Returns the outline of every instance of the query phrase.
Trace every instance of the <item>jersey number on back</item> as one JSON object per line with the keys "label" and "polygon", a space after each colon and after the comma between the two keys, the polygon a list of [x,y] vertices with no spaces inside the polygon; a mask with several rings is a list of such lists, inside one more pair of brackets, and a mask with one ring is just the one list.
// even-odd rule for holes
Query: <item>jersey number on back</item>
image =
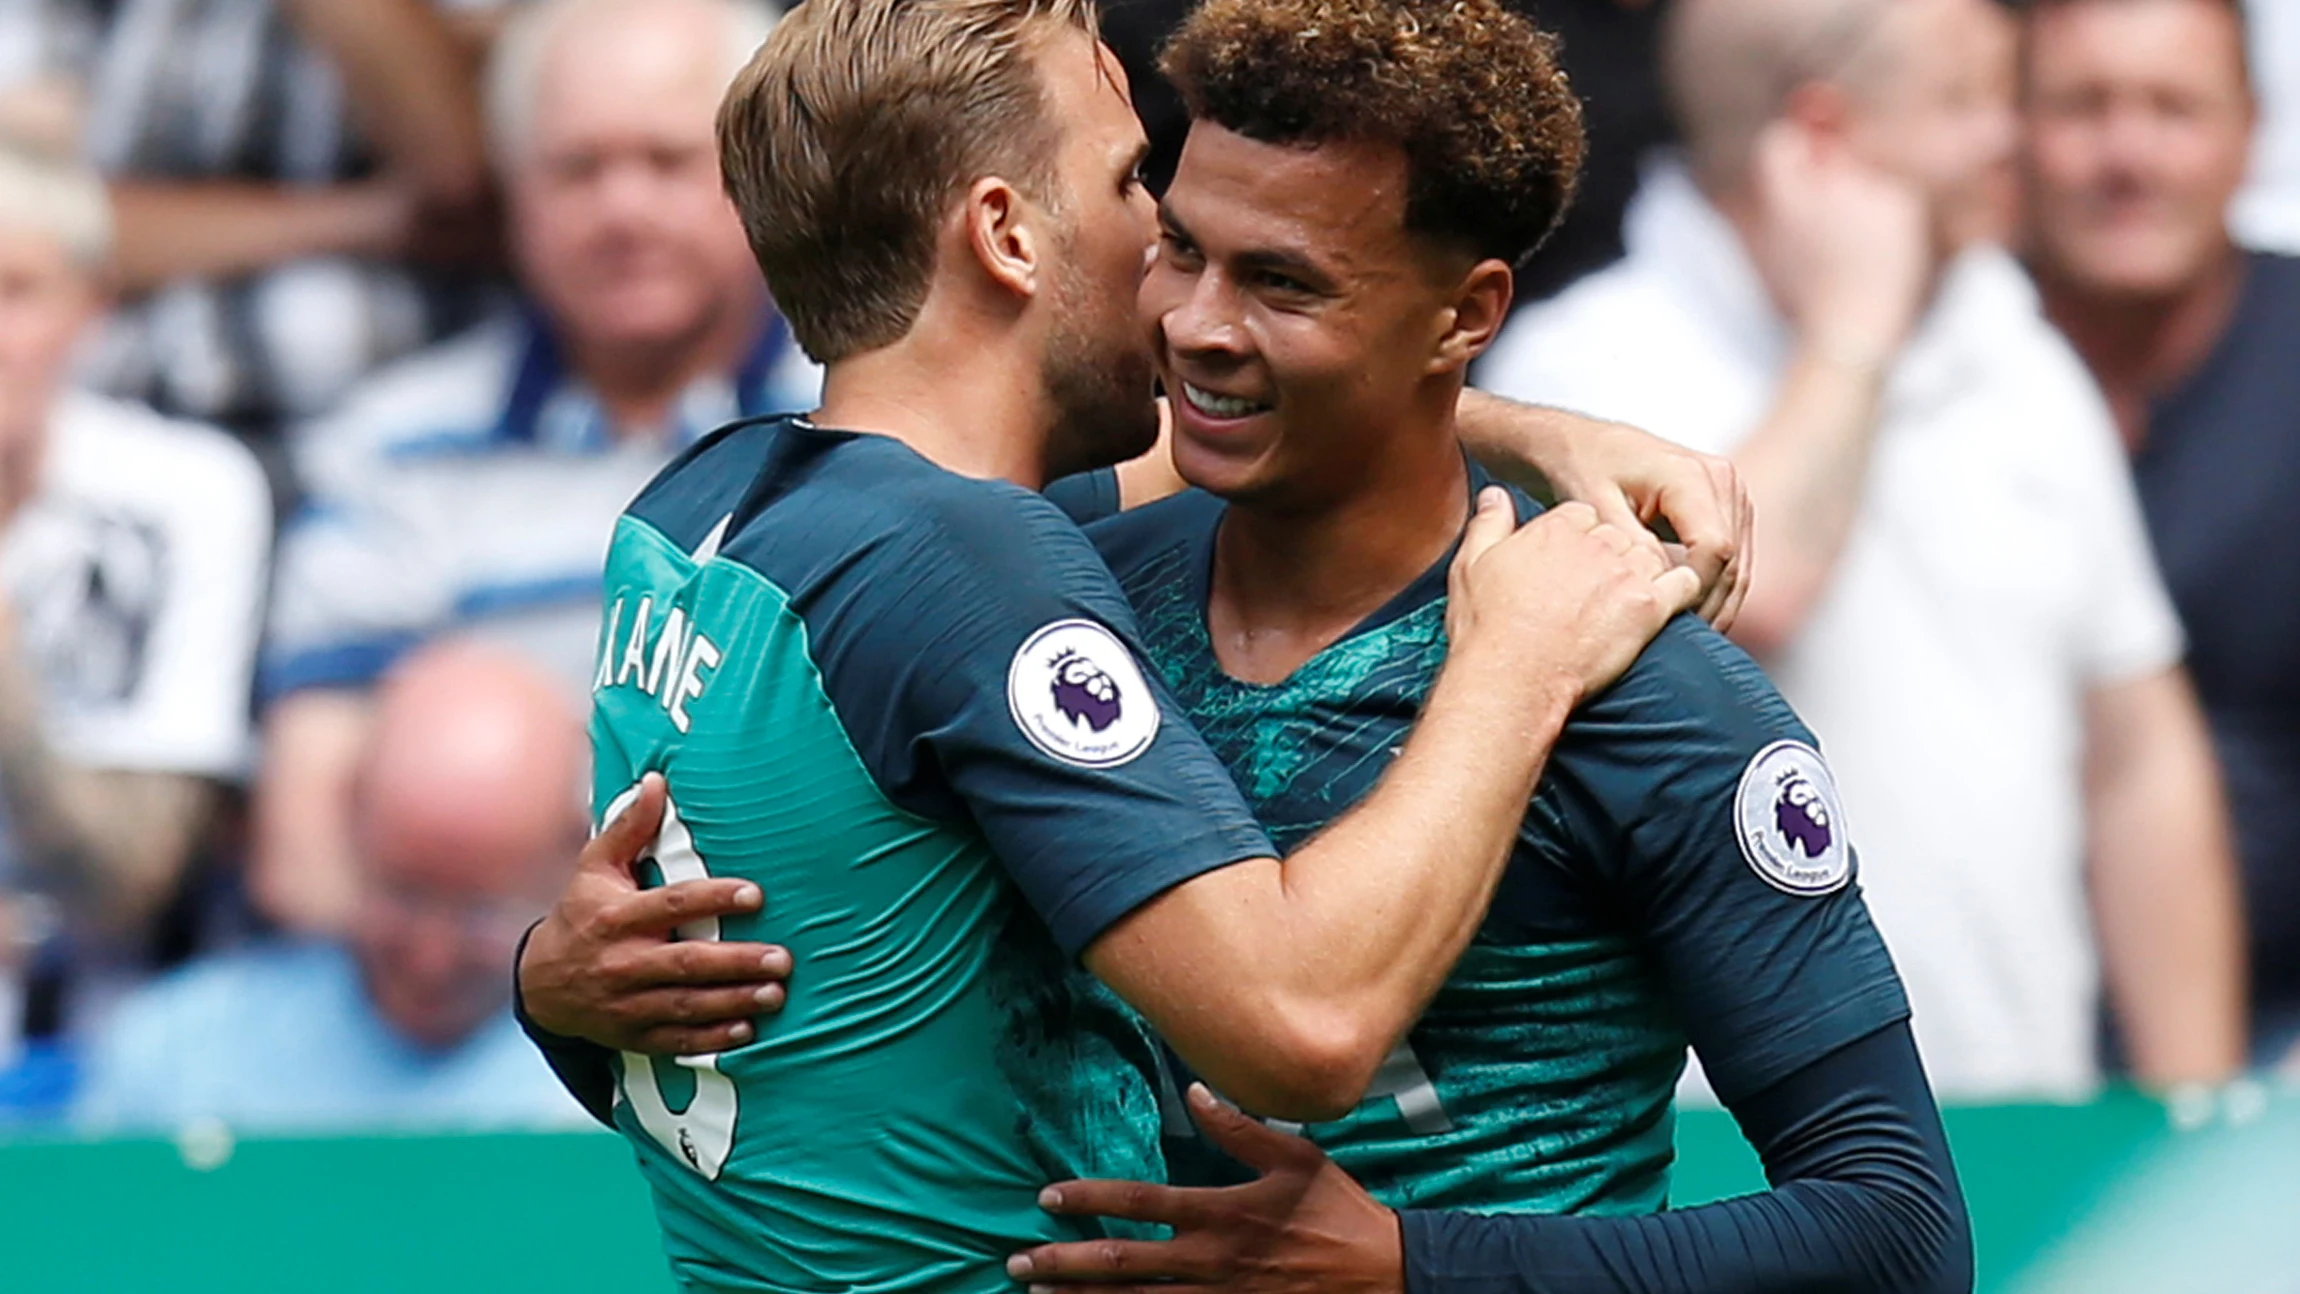
{"label": "jersey number on back", "polygon": [[[670,1110],[657,1081],[656,1058],[627,1051],[623,1054],[621,1094],[644,1129],[661,1145],[706,1180],[718,1179],[732,1146],[737,1115],[737,1093],[731,1080],[717,1069],[718,1054],[679,1057],[669,1062],[691,1072],[695,1091],[683,1111]],[[667,799],[659,834],[639,862],[655,861],[665,885],[709,877],[674,803]],[[679,938],[716,941],[721,937],[717,917],[704,917],[679,926]],[[602,821],[611,821],[637,798],[638,786],[631,787],[610,805]]]}

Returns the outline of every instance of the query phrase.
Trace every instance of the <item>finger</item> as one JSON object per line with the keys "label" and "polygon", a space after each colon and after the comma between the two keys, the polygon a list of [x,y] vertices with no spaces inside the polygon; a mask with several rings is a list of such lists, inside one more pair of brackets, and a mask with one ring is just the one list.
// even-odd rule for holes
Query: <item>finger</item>
{"label": "finger", "polygon": [[1688,565],[1700,579],[1705,591],[1720,591],[1716,604],[1720,607],[1730,587],[1724,578],[1730,559],[1739,547],[1742,508],[1735,506],[1740,500],[1737,478],[1728,479],[1723,490],[1711,472],[1703,471],[1698,480],[1666,481],[1657,495],[1657,509],[1686,548]]}
{"label": "finger", "polygon": [[680,1026],[664,1025],[642,1030],[628,1040],[622,1049],[665,1057],[719,1054],[747,1044],[756,1037],[756,1026],[748,1019],[709,1026]]}
{"label": "finger", "polygon": [[1583,533],[1595,530],[1603,521],[1594,507],[1586,502],[1575,500],[1560,503],[1546,511],[1544,516],[1551,524],[1560,526],[1572,532]]}
{"label": "finger", "polygon": [[1065,1216],[1107,1217],[1184,1227],[1200,1224],[1220,1207],[1221,1202],[1240,1188],[1182,1188],[1135,1181],[1080,1179],[1052,1184],[1040,1192],[1039,1205],[1047,1212]]}
{"label": "finger", "polygon": [[[1205,1245],[1187,1238],[1167,1241],[1143,1241],[1106,1238],[1041,1246],[1010,1256],[1006,1266],[1009,1277],[1039,1283],[1084,1283],[1103,1287],[1114,1281],[1140,1283],[1209,1279],[1213,1274]],[[1160,1283],[1162,1294],[1173,1287]]]}
{"label": "finger", "polygon": [[1578,501],[1592,508],[1598,522],[1628,530],[1646,529],[1645,524],[1636,507],[1627,495],[1618,488],[1608,485],[1589,498]]}
{"label": "finger", "polygon": [[664,779],[659,773],[650,772],[642,776],[636,797],[587,844],[580,855],[579,866],[585,869],[610,871],[635,882],[636,863],[659,832],[667,798]]}
{"label": "finger", "polygon": [[1721,632],[1730,632],[1736,622],[1748,595],[1754,558],[1751,548],[1746,543],[1729,566],[1723,581],[1729,588],[1729,592],[1719,613],[1711,623]]}
{"label": "finger", "polygon": [[1588,532],[1590,537],[1598,542],[1616,556],[1626,556],[1635,549],[1631,533],[1619,527],[1607,524],[1599,524]]}
{"label": "finger", "polygon": [[695,988],[744,985],[763,987],[788,979],[792,969],[790,953],[779,946],[751,943],[728,943],[686,940],[653,945],[634,951],[617,949],[618,956],[629,958],[615,964],[615,985],[633,988]]}
{"label": "finger", "polygon": [[784,1005],[786,991],[782,985],[739,985],[704,988],[665,988],[644,990],[616,997],[604,1007],[625,1023],[628,1032],[641,1032],[661,1028],[705,1028],[775,1013]]}
{"label": "finger", "polygon": [[1453,566],[1456,572],[1466,569],[1515,530],[1515,514],[1507,492],[1497,487],[1489,487],[1479,492],[1474,511],[1464,531]]}
{"label": "finger", "polygon": [[1738,547],[1728,562],[1724,581],[1730,589],[1726,602],[1715,622],[1721,631],[1729,630],[1737,620],[1750,590],[1757,561],[1755,531],[1755,511],[1748,497],[1745,486],[1735,478],[1733,484],[1739,504]]}
{"label": "finger", "polygon": [[618,928],[633,933],[665,934],[682,925],[704,919],[757,912],[764,900],[757,883],[733,878],[706,878],[665,885],[629,897],[620,903],[614,919]]}
{"label": "finger", "polygon": [[1265,1174],[1313,1160],[1322,1153],[1307,1139],[1280,1132],[1217,1099],[1204,1083],[1193,1083],[1187,1096],[1192,1113],[1210,1141],[1242,1163]]}
{"label": "finger", "polygon": [[1654,582],[1657,593],[1670,616],[1693,608],[1700,602],[1702,591],[1701,581],[1689,567],[1677,566],[1664,571]]}

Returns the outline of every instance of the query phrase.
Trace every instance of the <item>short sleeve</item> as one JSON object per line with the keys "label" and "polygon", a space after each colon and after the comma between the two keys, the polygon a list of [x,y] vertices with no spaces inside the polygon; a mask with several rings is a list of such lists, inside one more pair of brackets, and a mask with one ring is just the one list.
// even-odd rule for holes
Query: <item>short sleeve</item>
{"label": "short sleeve", "polygon": [[266,702],[310,688],[363,688],[373,683],[396,659],[446,622],[453,607],[446,556],[436,551],[419,511],[397,496],[385,471],[363,487],[309,498],[287,527],[280,550],[260,690]]}
{"label": "short sleeve", "polygon": [[1896,972],[1855,885],[1855,855],[1833,779],[1813,738],[1751,660],[1705,625],[1685,616],[1670,625],[1622,681],[1578,715],[1556,760],[1595,816],[1611,873],[1598,881],[1653,949],[1690,1038],[1720,1096],[1729,1101],[1759,1091],[1826,1054],[1908,1017],[1908,1007]]}
{"label": "short sleeve", "polygon": [[2104,407],[2096,398],[2088,402],[2097,416],[2088,417],[2068,470],[2071,488],[2082,490],[2088,550],[2096,556],[2091,570],[2095,581],[2077,648],[2083,677],[2091,685],[2113,684],[2149,675],[2178,663],[2185,651],[2184,634],[2157,563],[2128,467]]}
{"label": "short sleeve", "polygon": [[1121,918],[1178,883],[1233,862],[1276,855],[1229,776],[1145,660],[1133,620],[1115,581],[1081,532],[1046,499],[1009,487],[971,484],[965,505],[944,505],[904,530],[905,542],[873,565],[868,578],[844,581],[852,592],[807,614],[827,689],[869,767],[899,805],[970,816],[1063,948],[1074,956]]}

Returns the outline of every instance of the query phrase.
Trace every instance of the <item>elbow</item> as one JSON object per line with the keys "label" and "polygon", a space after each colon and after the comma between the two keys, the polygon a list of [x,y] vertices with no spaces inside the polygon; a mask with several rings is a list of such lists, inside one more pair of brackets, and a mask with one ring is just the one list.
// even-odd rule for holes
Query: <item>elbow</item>
{"label": "elbow", "polygon": [[1275,1014],[1271,1024],[1253,1041],[1256,1057],[1251,1074],[1239,1074],[1224,1093],[1256,1115],[1301,1123],[1327,1122],[1344,1117],[1365,1098],[1390,1048],[1390,1040],[1347,1011],[1299,1007]]}
{"label": "elbow", "polygon": [[1897,1276],[1875,1282],[1880,1294],[1972,1294],[1976,1280],[1975,1254],[1969,1214],[1961,1192],[1953,1185],[1953,1177],[1943,1181],[1937,1190],[1902,1196],[1903,1206],[1895,1211],[1899,1218],[1899,1243],[1893,1247],[1900,1254]]}
{"label": "elbow", "polygon": [[1945,1243],[1939,1247],[1931,1264],[1909,1288],[1910,1294],[1973,1294],[1976,1278],[1974,1252],[1969,1227],[1964,1225],[1960,1208],[1959,1224]]}

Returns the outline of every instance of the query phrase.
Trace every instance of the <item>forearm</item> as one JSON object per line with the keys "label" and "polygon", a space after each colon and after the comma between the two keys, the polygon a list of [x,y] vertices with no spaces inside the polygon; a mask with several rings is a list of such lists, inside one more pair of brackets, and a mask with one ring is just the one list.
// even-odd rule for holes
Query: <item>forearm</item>
{"label": "forearm", "polygon": [[[1562,685],[1540,695],[1493,675],[1507,663],[1467,661],[1458,655],[1443,673],[1414,733],[1373,795],[1283,862],[1242,863],[1183,887],[1124,921],[1088,950],[1086,964],[1147,1015],[1190,1064],[1227,1095],[1259,1113],[1304,1120],[1334,1117],[1357,1102],[1380,1062],[1417,1017],[1478,929],[1544,763],[1576,696]],[[1155,956],[1185,928],[1191,933],[1187,958]]]}
{"label": "forearm", "polygon": [[1567,438],[1590,424],[1589,419],[1563,411],[1511,401],[1466,387],[1462,392],[1456,409],[1456,433],[1464,449],[1494,476],[1549,502],[1558,497],[1550,474],[1563,455]]}
{"label": "forearm", "polygon": [[565,1089],[596,1120],[612,1129],[615,1080],[612,1050],[587,1040],[557,1034],[538,1025],[528,1013],[519,972],[535,929],[532,925],[518,943],[512,966],[514,1015],[523,1032],[540,1051]]}
{"label": "forearm", "polygon": [[1972,1288],[1970,1228],[1942,1129],[1905,1024],[1844,1047],[1737,1106],[1735,1112],[1765,1161],[1772,1191],[1696,1208],[1638,1217],[1591,1217],[1405,1212],[1403,1223],[1407,1289],[1413,1294],[1781,1294],[1828,1290],[1837,1294],[1952,1294]]}
{"label": "forearm", "polygon": [[328,56],[343,78],[352,115],[363,134],[376,145],[395,173],[405,176],[434,201],[453,205],[477,199],[488,180],[476,83],[476,63],[446,20],[428,0],[281,0],[282,11],[304,37]]}
{"label": "forearm", "polygon": [[165,901],[213,808],[214,788],[200,778],[177,774],[85,769],[59,758],[42,737],[36,691],[27,671],[13,657],[0,657],[0,787],[19,848],[34,877],[57,893],[74,912],[109,931],[137,928]]}
{"label": "forearm", "polygon": [[2088,791],[2090,880],[2105,983],[2134,1076],[2153,1086],[2224,1080],[2242,1065],[2245,1053],[2243,936],[2233,847],[2219,781],[2201,716],[2178,673],[2113,690],[2141,689],[2105,705],[2148,711],[2121,722],[2094,706],[2099,725],[2123,729],[2096,735]]}
{"label": "forearm", "polygon": [[311,188],[292,188],[222,182],[173,184],[123,181],[110,186],[115,225],[114,280],[117,288],[132,295],[184,278],[225,277],[250,273],[297,258],[331,254],[388,256],[398,248],[406,225],[405,202],[386,186],[372,183]]}
{"label": "forearm", "polygon": [[1775,402],[1765,419],[1731,457],[1748,490],[1758,522],[1756,542],[1763,556],[1733,635],[1761,655],[1791,641],[1828,584],[1859,510],[1883,385],[1883,367],[1805,346],[1789,361]]}

